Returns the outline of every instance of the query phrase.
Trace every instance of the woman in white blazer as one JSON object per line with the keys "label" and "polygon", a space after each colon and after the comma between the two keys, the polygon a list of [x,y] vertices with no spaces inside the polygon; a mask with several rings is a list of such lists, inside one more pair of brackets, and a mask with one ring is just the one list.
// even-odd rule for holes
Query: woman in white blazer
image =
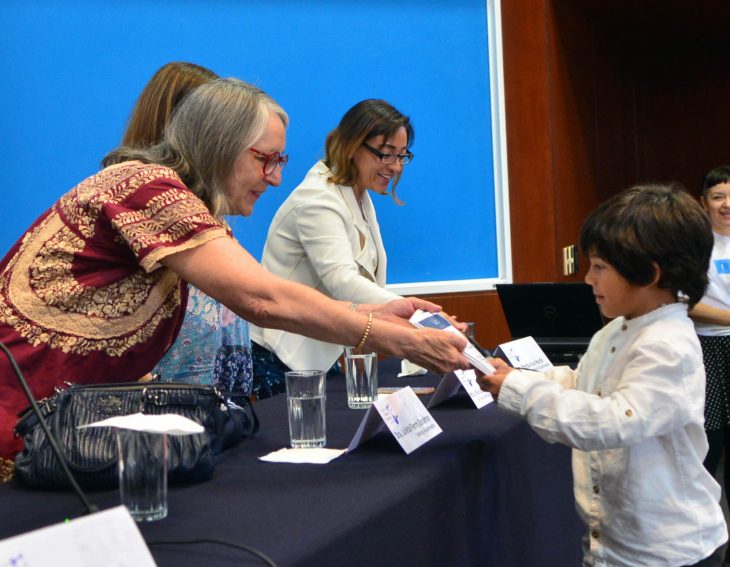
{"label": "woman in white blazer", "polygon": [[[324,159],[315,164],[278,210],[269,229],[262,259],[263,266],[278,276],[310,286],[335,299],[352,302],[352,309],[363,303],[383,303],[400,297],[385,289],[387,260],[374,208],[368,190],[381,194],[391,193],[395,202],[401,204],[394,192],[404,166],[414,158],[409,150],[415,137],[409,118],[383,100],[367,99],[353,106],[326,139]],[[318,341],[296,334],[251,326],[251,333],[254,369],[254,395],[260,399],[284,391],[284,372],[290,369],[330,369],[342,352],[342,346]]]}

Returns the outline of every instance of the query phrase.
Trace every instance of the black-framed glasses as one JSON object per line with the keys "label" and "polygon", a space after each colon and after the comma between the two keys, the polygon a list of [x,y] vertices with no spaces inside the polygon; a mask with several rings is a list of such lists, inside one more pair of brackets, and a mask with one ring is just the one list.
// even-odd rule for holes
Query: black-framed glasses
{"label": "black-framed glasses", "polygon": [[277,151],[267,154],[254,148],[249,148],[249,151],[264,158],[263,167],[263,171],[264,175],[270,175],[277,167],[282,171],[288,161],[289,157],[287,154],[283,154]]}
{"label": "black-framed glasses", "polygon": [[397,160],[399,164],[404,165],[408,164],[413,160],[414,156],[410,151],[403,154],[383,153],[364,142],[361,144],[374,155],[380,159],[381,163],[386,164],[394,164]]}

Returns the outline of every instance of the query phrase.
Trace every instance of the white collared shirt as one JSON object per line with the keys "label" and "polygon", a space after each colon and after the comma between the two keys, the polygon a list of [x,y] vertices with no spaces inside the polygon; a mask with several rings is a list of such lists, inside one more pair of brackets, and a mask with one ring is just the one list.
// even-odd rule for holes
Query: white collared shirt
{"label": "white collared shirt", "polygon": [[684,304],[666,305],[631,321],[619,316],[594,336],[576,372],[566,367],[556,367],[547,373],[512,371],[503,383],[498,399],[499,406],[525,417],[538,434],[549,442],[560,442],[573,447],[574,490],[578,511],[588,527],[589,548],[584,559],[586,565],[638,565],[657,566],[690,565],[706,557],[727,540],[727,527],[719,504],[720,487],[702,465],[708,448],[704,425],[705,376],[700,346]]}

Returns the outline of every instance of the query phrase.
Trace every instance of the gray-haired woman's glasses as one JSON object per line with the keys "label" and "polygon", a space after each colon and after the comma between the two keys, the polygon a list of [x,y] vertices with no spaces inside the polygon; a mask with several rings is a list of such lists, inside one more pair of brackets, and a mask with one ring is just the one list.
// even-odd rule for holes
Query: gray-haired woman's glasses
{"label": "gray-haired woman's glasses", "polygon": [[403,154],[383,153],[364,142],[363,141],[363,146],[374,155],[378,157],[383,164],[394,164],[397,160],[399,164],[404,165],[409,163],[414,159],[414,154],[407,152]]}
{"label": "gray-haired woman's glasses", "polygon": [[289,157],[288,155],[279,153],[278,151],[267,154],[254,148],[249,148],[249,151],[263,158],[263,171],[264,175],[269,175],[278,167],[282,171],[288,161]]}

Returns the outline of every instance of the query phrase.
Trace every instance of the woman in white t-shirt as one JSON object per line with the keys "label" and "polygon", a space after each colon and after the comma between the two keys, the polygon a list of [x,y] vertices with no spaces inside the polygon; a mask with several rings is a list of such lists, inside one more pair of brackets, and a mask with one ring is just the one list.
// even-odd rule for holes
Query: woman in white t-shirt
{"label": "woman in white t-shirt", "polygon": [[[724,450],[730,455],[730,166],[721,166],[710,171],[705,177],[700,202],[709,215],[714,235],[714,244],[708,276],[710,282],[703,298],[690,312],[702,346],[706,375],[705,427],[709,444],[709,450],[704,463],[710,474],[715,474]],[[730,466],[725,466],[723,484],[726,495],[730,489]]]}

